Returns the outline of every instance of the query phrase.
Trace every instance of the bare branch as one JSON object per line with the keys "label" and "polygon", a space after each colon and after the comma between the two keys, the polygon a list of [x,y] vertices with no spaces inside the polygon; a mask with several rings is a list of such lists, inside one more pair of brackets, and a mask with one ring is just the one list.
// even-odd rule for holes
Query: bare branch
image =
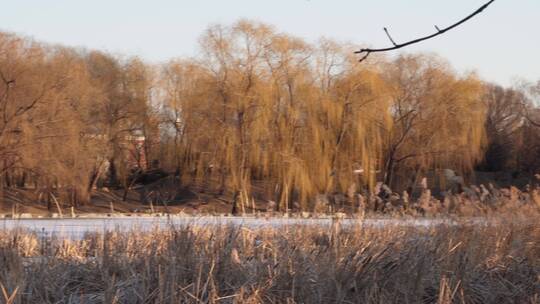
{"label": "bare branch", "polygon": [[404,47],[424,41],[438,36],[457,27],[471,19],[475,16],[479,14],[492,4],[496,0],[490,0],[475,11],[471,14],[454,24],[442,29],[435,25],[436,33],[399,44],[396,44],[388,32],[387,28],[383,29],[394,46],[385,48],[364,48],[359,51],[356,51],[355,54],[363,54],[359,61],[361,62],[368,58],[371,53],[385,52],[400,49]]}
{"label": "bare branch", "polygon": [[397,46],[397,44],[393,39],[389,33],[389,32],[385,26],[384,29],[384,30],[387,36],[391,42],[394,46]]}
{"label": "bare branch", "polygon": [[540,127],[540,122],[535,121],[531,118],[529,113],[527,112],[525,115],[526,120],[533,126],[538,127]]}

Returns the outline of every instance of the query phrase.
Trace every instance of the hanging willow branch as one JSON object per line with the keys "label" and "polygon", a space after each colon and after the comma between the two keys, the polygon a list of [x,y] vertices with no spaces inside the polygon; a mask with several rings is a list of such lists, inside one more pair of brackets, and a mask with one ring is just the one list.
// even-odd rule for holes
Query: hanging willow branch
{"label": "hanging willow branch", "polygon": [[400,49],[404,47],[424,41],[438,36],[457,27],[471,19],[475,16],[479,14],[492,4],[496,0],[490,0],[475,11],[471,14],[456,23],[452,25],[442,29],[435,25],[436,33],[423,37],[419,38],[400,44],[396,43],[390,34],[387,28],[385,26],[384,30],[387,36],[393,45],[392,47],[374,49],[370,48],[364,48],[360,50],[355,52],[355,54],[364,54],[359,61],[361,62],[368,58],[371,53],[383,52]]}

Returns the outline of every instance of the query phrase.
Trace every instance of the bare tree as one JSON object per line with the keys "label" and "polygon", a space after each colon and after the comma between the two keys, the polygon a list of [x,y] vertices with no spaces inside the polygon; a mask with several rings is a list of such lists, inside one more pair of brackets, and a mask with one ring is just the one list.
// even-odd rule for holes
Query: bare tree
{"label": "bare tree", "polygon": [[525,117],[531,125],[536,127],[540,127],[540,119],[537,118],[538,115],[531,112],[538,112],[538,108],[540,105],[540,80],[535,84],[525,84],[525,88],[523,88],[524,94],[529,95],[530,102],[524,105],[525,107]]}
{"label": "bare tree", "polygon": [[506,89],[500,86],[490,84],[486,84],[483,99],[487,109],[485,126],[487,139],[487,147],[483,161],[480,165],[481,169],[489,171],[499,171],[505,169],[509,166],[515,168],[515,164],[511,163],[516,161],[516,150],[523,148],[519,140],[522,129],[526,115],[527,102],[526,97],[522,92],[512,89]]}

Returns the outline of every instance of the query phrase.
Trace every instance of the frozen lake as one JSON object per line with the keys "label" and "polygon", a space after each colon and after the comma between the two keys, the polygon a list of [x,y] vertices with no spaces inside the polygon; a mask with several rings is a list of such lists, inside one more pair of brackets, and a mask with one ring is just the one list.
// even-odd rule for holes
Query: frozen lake
{"label": "frozen lake", "polygon": [[199,217],[179,216],[161,217],[120,217],[86,218],[18,219],[0,219],[0,230],[21,230],[32,231],[46,235],[53,235],[59,237],[76,238],[81,237],[87,232],[128,231],[132,230],[145,231],[153,229],[165,229],[170,227],[195,226],[233,226],[253,228],[281,227],[301,225],[330,226],[337,221],[344,227],[348,226],[361,225],[371,227],[401,226],[406,227],[428,227],[438,225],[456,225],[452,220],[435,219],[347,219],[317,218],[249,217],[235,217],[203,216]]}

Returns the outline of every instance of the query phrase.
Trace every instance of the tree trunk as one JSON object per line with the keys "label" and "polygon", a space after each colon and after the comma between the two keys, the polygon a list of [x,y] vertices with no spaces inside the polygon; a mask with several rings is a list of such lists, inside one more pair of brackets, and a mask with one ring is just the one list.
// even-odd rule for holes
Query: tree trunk
{"label": "tree trunk", "polygon": [[232,204],[232,209],[231,211],[232,215],[237,215],[238,213],[238,200],[240,196],[240,191],[236,190],[234,194]]}
{"label": "tree trunk", "polygon": [[91,192],[96,184],[99,177],[101,173],[101,169],[102,165],[101,163],[97,168],[94,169],[90,176],[88,187],[88,192]]}
{"label": "tree trunk", "polygon": [[27,178],[27,173],[25,172],[23,172],[21,177],[19,181],[18,182],[18,187],[23,188],[25,187]]}
{"label": "tree trunk", "polygon": [[115,161],[114,157],[109,160],[110,164],[109,165],[109,186],[116,186],[118,182],[117,169],[116,171]]}
{"label": "tree trunk", "polygon": [[392,183],[394,172],[395,165],[395,161],[392,155],[388,160],[386,164],[385,169],[384,184],[392,188]]}

